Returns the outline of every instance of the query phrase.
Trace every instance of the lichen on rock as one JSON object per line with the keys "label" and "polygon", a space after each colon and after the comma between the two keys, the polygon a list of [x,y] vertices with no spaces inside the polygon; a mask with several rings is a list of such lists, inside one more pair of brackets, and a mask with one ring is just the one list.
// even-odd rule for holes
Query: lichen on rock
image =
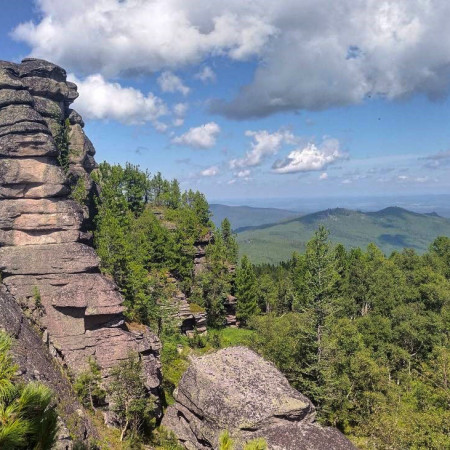
{"label": "lichen on rock", "polygon": [[315,450],[348,450],[356,448],[338,430],[318,425],[315,421],[315,408],[309,399],[291,387],[285,377],[271,364],[246,347],[232,347],[194,359],[182,378],[174,394],[176,403],[168,408],[162,422],[164,426],[174,432],[182,445],[189,449],[207,449],[216,448],[221,433],[225,430],[229,432],[238,449],[242,449],[245,443],[257,438],[265,438],[269,449],[280,450],[298,450],[302,449]]}

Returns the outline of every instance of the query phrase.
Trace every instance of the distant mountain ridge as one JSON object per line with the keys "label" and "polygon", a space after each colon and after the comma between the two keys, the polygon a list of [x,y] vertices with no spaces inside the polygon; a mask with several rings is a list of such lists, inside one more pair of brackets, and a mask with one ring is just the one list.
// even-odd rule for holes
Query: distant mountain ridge
{"label": "distant mountain ridge", "polygon": [[277,223],[285,219],[297,217],[301,215],[299,212],[283,209],[273,208],[264,208],[245,206],[232,206],[212,203],[214,204],[210,204],[210,210],[212,214],[212,220],[216,226],[220,226],[220,224],[224,218],[228,218],[231,223],[232,229],[237,232],[243,228]]}
{"label": "distant mountain ridge", "polygon": [[341,208],[337,208],[325,210],[303,216],[285,219],[277,223],[270,223],[238,229],[237,239],[240,247],[241,254],[247,254],[251,260],[257,263],[266,262],[273,263],[287,259],[291,256],[293,251],[303,252],[306,244],[320,224],[325,225],[330,231],[330,239],[336,243],[342,243],[346,248],[365,247],[372,241],[388,255],[395,250],[399,251],[406,247],[415,249],[418,253],[424,253],[432,242],[437,236],[444,235],[450,236],[450,220],[442,217],[435,213],[417,213],[398,207],[388,207],[379,211],[373,212],[364,212]]}

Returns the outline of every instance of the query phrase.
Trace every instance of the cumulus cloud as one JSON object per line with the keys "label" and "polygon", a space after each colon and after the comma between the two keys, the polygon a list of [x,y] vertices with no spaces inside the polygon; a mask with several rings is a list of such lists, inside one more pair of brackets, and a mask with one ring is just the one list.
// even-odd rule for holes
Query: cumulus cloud
{"label": "cumulus cloud", "polygon": [[340,149],[340,145],[338,139],[327,138],[318,146],[313,143],[308,143],[305,147],[296,149],[290,152],[285,159],[276,161],[273,165],[272,168],[275,173],[283,174],[321,170],[345,156]]}
{"label": "cumulus cloud", "polygon": [[187,2],[183,0],[79,0],[75,2],[63,2],[59,0],[35,0],[41,17],[38,23],[28,22],[20,24],[13,32],[13,36],[31,46],[33,55],[57,61],[64,66],[85,74],[99,72],[108,77],[123,74],[152,73],[159,70],[172,69],[201,62],[205,58],[211,56],[226,56],[234,60],[243,60],[261,54],[271,36],[277,32],[275,25],[265,18],[261,2],[249,4],[235,0],[229,2],[194,0]]}
{"label": "cumulus cloud", "polygon": [[190,88],[184,85],[181,79],[170,71],[164,71],[157,79],[158,84],[163,92],[173,93],[178,92],[185,96],[190,93]]}
{"label": "cumulus cloud", "polygon": [[174,70],[187,65],[197,64],[216,56],[233,60],[256,60],[257,68],[250,84],[243,87],[233,101],[213,103],[213,110],[237,119],[266,116],[277,111],[302,109],[317,110],[362,102],[367,96],[382,96],[388,99],[403,98],[420,92],[434,99],[448,94],[450,82],[450,35],[447,31],[450,6],[449,0],[368,0],[364,1],[344,0],[333,2],[325,0],[256,0],[249,2],[238,0],[190,0],[79,0],[75,3],[56,0],[37,0],[40,16],[39,21],[20,24],[12,33],[15,38],[31,46],[33,55],[56,61],[78,73],[100,73],[104,76],[150,73],[162,70]]}
{"label": "cumulus cloud", "polygon": [[214,122],[209,122],[209,123],[202,125],[198,127],[191,128],[185,133],[172,139],[172,143],[179,145],[184,145],[195,148],[203,149],[207,149],[212,147],[216,144],[216,140],[220,132],[220,128],[218,124]]}
{"label": "cumulus cloud", "polygon": [[324,180],[328,179],[328,173],[324,172],[319,176],[319,180]]}
{"label": "cumulus cloud", "polygon": [[114,83],[106,81],[101,74],[89,76],[83,80],[76,78],[73,74],[68,77],[77,84],[80,95],[75,102],[74,106],[85,118],[105,120],[114,120],[126,124],[143,124],[147,122],[152,122],[159,131],[165,131],[167,126],[157,120],[168,113],[168,109],[164,102],[159,98],[151,93],[145,94],[138,90],[130,87],[123,87],[118,83]]}
{"label": "cumulus cloud", "polygon": [[210,177],[215,176],[219,174],[219,170],[218,166],[212,166],[200,172],[201,176],[208,177]]}
{"label": "cumulus cloud", "polygon": [[255,131],[247,130],[244,135],[252,138],[251,148],[242,159],[232,159],[229,163],[231,169],[257,166],[261,164],[266,157],[277,154],[283,143],[291,143],[296,139],[291,132],[285,130],[281,130],[271,133],[266,130]]}
{"label": "cumulus cloud", "polygon": [[216,75],[214,71],[208,66],[204,66],[195,76],[195,78],[200,80],[205,83],[210,82],[214,82],[216,79]]}

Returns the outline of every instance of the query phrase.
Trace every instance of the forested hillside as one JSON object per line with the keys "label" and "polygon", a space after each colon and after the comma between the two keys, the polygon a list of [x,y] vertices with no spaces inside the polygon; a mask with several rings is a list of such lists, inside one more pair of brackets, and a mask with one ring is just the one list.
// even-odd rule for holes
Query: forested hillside
{"label": "forested hillside", "polygon": [[[104,271],[114,278],[127,300],[129,320],[150,325],[163,340],[163,372],[166,401],[171,403],[171,395],[188,363],[188,356],[231,345],[246,344],[276,364],[292,384],[316,404],[321,421],[339,428],[361,448],[423,448],[444,449],[450,446],[449,372],[450,294],[450,238],[438,237],[423,256],[410,249],[386,257],[376,245],[348,250],[342,245],[330,243],[327,229],[319,227],[307,243],[304,251],[277,265],[254,265],[244,256],[235,271],[237,247],[227,220],[219,230],[210,223],[208,205],[203,195],[192,191],[180,193],[177,181],[168,182],[158,174],[152,177],[133,166],[123,168],[104,163],[100,167],[97,180],[100,186],[95,240]],[[169,273],[174,276],[193,306],[207,311],[209,333],[188,339],[179,332],[171,311]],[[213,238],[207,250],[206,271],[194,277],[192,263],[192,247],[196,237],[213,230]],[[225,304],[229,295],[236,296],[239,329],[225,328]]]}
{"label": "forested hillside", "polygon": [[254,263],[276,263],[290,258],[293,251],[303,252],[318,226],[323,224],[330,232],[330,240],[336,244],[341,242],[347,249],[367,246],[371,242],[375,243],[384,253],[389,254],[393,251],[399,251],[406,247],[411,248],[420,253],[426,252],[430,244],[439,235],[450,235],[450,220],[434,214],[420,214],[396,207],[390,207],[376,212],[362,212],[339,208],[322,211],[273,224],[238,230],[237,238],[241,254],[247,254]]}

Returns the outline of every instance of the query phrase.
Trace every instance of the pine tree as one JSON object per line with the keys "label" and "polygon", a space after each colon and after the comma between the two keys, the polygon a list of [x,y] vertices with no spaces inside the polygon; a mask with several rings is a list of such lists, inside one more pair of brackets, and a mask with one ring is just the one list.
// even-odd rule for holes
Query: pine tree
{"label": "pine tree", "polygon": [[249,318],[254,315],[259,313],[258,302],[258,298],[256,276],[253,267],[248,258],[244,255],[242,259],[236,275],[236,287],[237,305],[236,316],[243,326],[248,322]]}
{"label": "pine tree", "polygon": [[54,408],[52,392],[46,387],[37,383],[29,383],[24,385],[18,382],[15,375],[18,368],[14,365],[10,352],[11,340],[7,335],[0,332],[0,449],[47,449],[52,448],[56,440],[57,426],[57,414]]}

